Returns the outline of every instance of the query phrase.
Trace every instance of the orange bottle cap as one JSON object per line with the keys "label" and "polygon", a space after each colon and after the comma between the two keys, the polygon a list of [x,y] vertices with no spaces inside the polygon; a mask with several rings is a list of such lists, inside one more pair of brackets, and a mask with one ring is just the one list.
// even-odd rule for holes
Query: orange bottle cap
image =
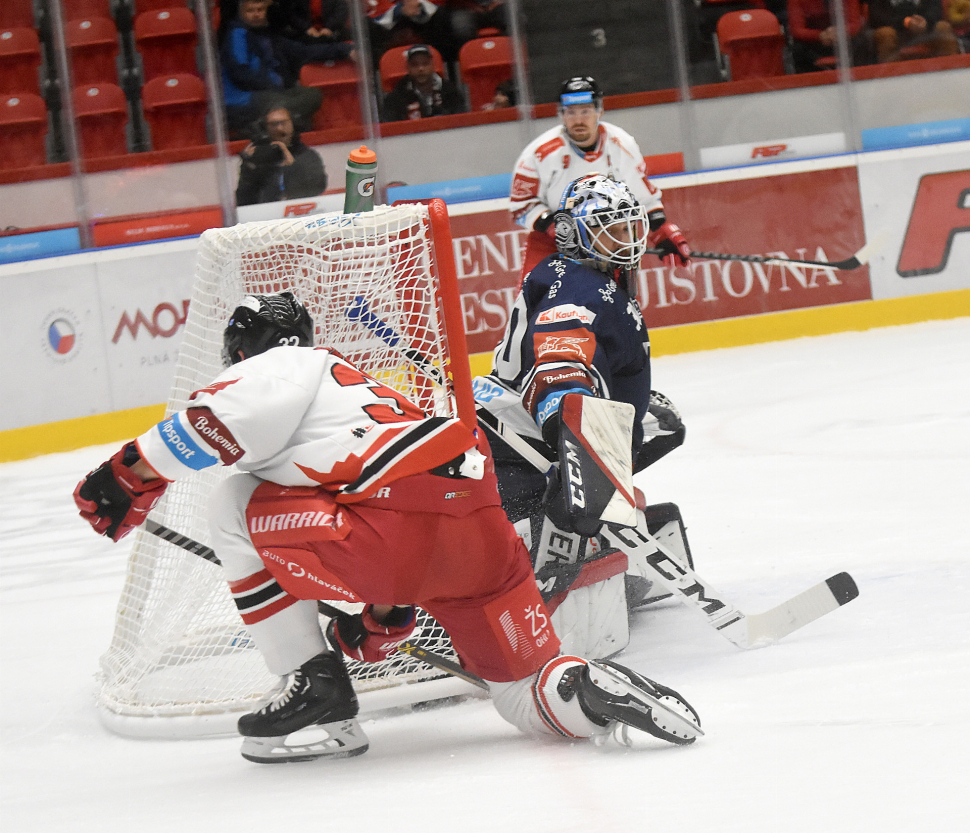
{"label": "orange bottle cap", "polygon": [[365,164],[376,163],[376,153],[363,145],[358,148],[350,152],[349,157],[350,161],[360,164]]}

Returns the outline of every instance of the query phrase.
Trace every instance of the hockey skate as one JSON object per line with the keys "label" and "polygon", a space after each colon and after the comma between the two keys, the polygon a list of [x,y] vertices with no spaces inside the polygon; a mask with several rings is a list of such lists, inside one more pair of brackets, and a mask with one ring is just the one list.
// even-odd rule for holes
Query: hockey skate
{"label": "hockey skate", "polygon": [[608,735],[612,732],[621,744],[631,746],[628,726],[677,745],[689,744],[703,734],[697,712],[676,692],[612,661],[589,661],[580,669],[572,682],[574,691],[586,716],[595,723],[606,726]]}
{"label": "hockey skate", "polygon": [[360,755],[368,749],[368,740],[356,719],[359,706],[349,675],[339,654],[326,652],[315,656],[285,678],[280,688],[262,708],[240,718],[237,729],[244,739],[240,754],[248,760],[261,763],[309,761],[320,757],[339,758]]}

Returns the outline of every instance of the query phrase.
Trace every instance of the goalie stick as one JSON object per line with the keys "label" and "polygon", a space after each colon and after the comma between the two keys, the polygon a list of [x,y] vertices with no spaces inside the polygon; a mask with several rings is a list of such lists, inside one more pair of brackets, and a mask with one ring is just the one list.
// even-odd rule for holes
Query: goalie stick
{"label": "goalie stick", "polygon": [[[487,682],[450,660],[409,641],[399,644],[398,651],[414,657],[428,665],[464,680],[480,688],[488,690]],[[212,563],[221,566],[221,562],[213,550],[205,545],[149,518],[144,525],[148,532]],[[323,601],[318,601],[318,610],[331,619],[341,611]]]}
{"label": "goalie stick", "polygon": [[[637,546],[649,546],[654,557],[645,558],[659,582],[687,602],[688,606],[700,613],[713,628],[738,647],[746,649],[771,644],[858,597],[858,587],[846,571],[835,575],[761,614],[746,614],[724,599],[689,567],[679,563],[668,548],[649,533],[644,522],[634,530],[625,530],[628,539],[620,538],[616,531],[610,530],[627,548],[632,547],[633,533],[641,540]],[[516,433],[507,429],[499,419],[490,413],[483,419],[483,409],[479,408],[479,423],[503,440],[543,474],[548,474],[551,463]],[[361,297],[356,315],[387,344],[401,350],[402,339],[392,328],[371,312]],[[419,351],[408,349],[407,357],[425,371],[432,365]]]}
{"label": "goalie stick", "polygon": [[[693,609],[704,616],[709,625],[738,647],[745,649],[759,647],[775,642],[856,598],[859,591],[852,577],[846,572],[836,574],[769,610],[758,614],[747,614],[725,599],[647,530],[644,515],[638,512],[640,522],[635,529],[610,529],[603,535],[611,546],[619,545],[626,552],[647,548],[645,559],[659,582],[678,595]],[[546,473],[550,462],[513,431],[507,430],[494,414],[488,414],[488,419],[479,422],[503,440],[540,471]]]}

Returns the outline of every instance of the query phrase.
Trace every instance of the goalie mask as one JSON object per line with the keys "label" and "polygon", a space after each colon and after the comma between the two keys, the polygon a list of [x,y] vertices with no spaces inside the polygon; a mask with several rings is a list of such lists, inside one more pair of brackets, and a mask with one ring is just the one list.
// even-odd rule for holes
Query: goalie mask
{"label": "goalie mask", "polygon": [[601,174],[592,174],[580,178],[571,183],[563,195],[555,220],[556,248],[567,257],[579,260],[591,260],[598,264],[635,273],[647,246],[648,221],[642,207],[626,184]]}
{"label": "goalie mask", "polygon": [[284,345],[303,346],[312,346],[314,327],[313,322],[305,306],[290,291],[272,295],[247,295],[233,312],[224,331],[222,358],[226,367],[275,347]]}

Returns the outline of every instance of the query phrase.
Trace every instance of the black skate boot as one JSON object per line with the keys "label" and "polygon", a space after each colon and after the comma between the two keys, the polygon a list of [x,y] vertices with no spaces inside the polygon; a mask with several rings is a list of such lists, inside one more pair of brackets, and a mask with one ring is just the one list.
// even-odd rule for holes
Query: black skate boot
{"label": "black skate boot", "polygon": [[593,722],[603,726],[615,723],[617,741],[631,746],[627,727],[631,727],[680,746],[691,743],[703,734],[698,714],[678,693],[612,661],[588,661],[585,666],[577,669],[572,685],[584,713]]}
{"label": "black skate boot", "polygon": [[[243,716],[238,720],[238,731],[245,738],[241,752],[245,759],[263,763],[312,760],[321,757],[350,757],[367,751],[368,741],[356,720],[359,707],[352,683],[339,654],[324,652],[312,658],[286,677],[280,690],[259,710]],[[326,738],[312,741],[306,738],[302,743],[287,743],[288,736],[309,726],[326,733]]]}

